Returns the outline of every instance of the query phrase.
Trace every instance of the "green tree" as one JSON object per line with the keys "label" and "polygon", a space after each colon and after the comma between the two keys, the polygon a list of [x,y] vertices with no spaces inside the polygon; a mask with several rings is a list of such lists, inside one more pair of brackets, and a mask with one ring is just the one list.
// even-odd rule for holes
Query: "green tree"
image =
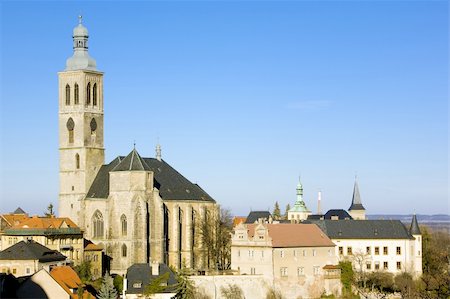
{"label": "green tree", "polygon": [[187,271],[184,267],[183,269],[181,269],[177,276],[177,282],[178,280],[177,286],[175,290],[176,294],[174,298],[177,299],[190,299],[195,298],[195,294],[194,287],[192,283],[187,275]]}
{"label": "green tree", "polygon": [[123,277],[120,275],[116,275],[114,278],[113,282],[114,286],[118,292],[118,293],[122,293],[123,287]]}
{"label": "green tree", "polygon": [[113,283],[113,278],[108,274],[110,273],[106,272],[103,278],[101,287],[97,298],[100,299],[117,299],[118,295]]}
{"label": "green tree", "polygon": [[224,287],[222,286],[220,290],[222,295],[225,299],[245,299],[242,289],[237,285],[235,284],[231,285],[228,285],[228,287]]}
{"label": "green tree", "polygon": [[339,261],[339,266],[341,270],[341,281],[343,288],[343,293],[351,293],[352,284],[354,283],[354,273],[353,269],[352,264],[350,261]]}
{"label": "green tree", "polygon": [[288,218],[288,212],[290,209],[291,208],[289,202],[286,207],[284,215],[284,219],[287,220]]}
{"label": "green tree", "polygon": [[279,206],[278,201],[276,201],[274,207],[273,212],[273,216],[274,220],[279,220],[281,217],[281,212]]}
{"label": "green tree", "polygon": [[91,265],[90,261],[86,261],[86,260],[79,265],[74,267],[74,269],[77,273],[83,283],[87,283],[92,281]]}
{"label": "green tree", "polygon": [[416,289],[416,285],[413,279],[412,275],[406,272],[404,272],[399,274],[394,277],[394,284],[395,290],[400,292],[403,299],[410,299],[417,298]]}
{"label": "green tree", "polygon": [[144,292],[145,296],[150,296],[154,294],[160,293],[167,289],[167,284],[169,277],[169,272],[167,272],[163,274],[154,279],[145,287]]}
{"label": "green tree", "polygon": [[44,212],[44,214],[46,217],[50,217],[55,215],[54,212],[53,208],[54,208],[53,204],[51,203],[50,203],[47,208],[47,210],[48,211]]}

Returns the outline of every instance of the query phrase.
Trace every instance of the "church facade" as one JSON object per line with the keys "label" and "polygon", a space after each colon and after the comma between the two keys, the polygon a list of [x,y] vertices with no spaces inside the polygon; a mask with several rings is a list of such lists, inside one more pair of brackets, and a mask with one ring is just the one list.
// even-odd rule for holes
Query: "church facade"
{"label": "church facade", "polygon": [[59,146],[60,170],[59,217],[70,217],[85,233],[85,237],[95,243],[103,246],[106,254],[111,257],[111,272],[123,274],[129,266],[135,263],[148,263],[155,262],[164,263],[179,268],[183,265],[189,268],[203,269],[206,263],[201,244],[201,238],[196,226],[210,215],[218,212],[216,202],[199,186],[190,182],[161,158],[161,147],[157,146],[155,158],[142,158],[134,147],[127,156],[119,156],[109,163],[105,163],[104,146],[104,116],[103,73],[97,70],[95,60],[88,54],[88,30],[82,25],[81,20],[73,31],[73,56],[67,60],[65,70],[58,73],[59,81]]}

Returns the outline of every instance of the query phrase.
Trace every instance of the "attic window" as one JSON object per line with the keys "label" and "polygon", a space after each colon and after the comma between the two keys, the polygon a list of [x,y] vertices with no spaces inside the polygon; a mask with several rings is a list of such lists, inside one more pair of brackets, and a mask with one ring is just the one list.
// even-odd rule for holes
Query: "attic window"
{"label": "attic window", "polygon": [[188,189],[185,190],[187,191],[185,192],[190,193],[190,190]]}
{"label": "attic window", "polygon": [[142,286],[142,282],[136,282],[133,284],[133,288],[141,288]]}

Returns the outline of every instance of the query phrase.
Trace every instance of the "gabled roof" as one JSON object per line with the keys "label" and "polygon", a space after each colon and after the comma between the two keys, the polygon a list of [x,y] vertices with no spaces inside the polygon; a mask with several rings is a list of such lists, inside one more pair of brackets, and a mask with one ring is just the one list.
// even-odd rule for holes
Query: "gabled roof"
{"label": "gabled roof", "polygon": [[365,220],[361,221],[355,220],[309,220],[306,222],[316,224],[332,239],[412,239],[412,236],[400,220]]}
{"label": "gabled roof", "polygon": [[255,233],[255,228],[259,225],[266,227],[269,235],[272,240],[272,247],[276,248],[293,247],[322,247],[335,246],[328,236],[322,232],[317,225],[313,224],[255,224],[247,224],[249,237],[253,237]]}
{"label": "gabled roof", "polygon": [[[193,200],[215,202],[213,198],[208,194],[198,185],[191,182],[182,175],[163,160],[160,161],[153,158],[141,158],[141,162],[145,163],[143,167],[154,173],[154,184],[163,200]],[[120,171],[119,165],[127,157],[118,157],[109,164],[102,166],[92,184],[87,195],[88,198],[97,198],[106,199],[109,195],[109,171]],[[132,165],[130,157],[128,166]]]}
{"label": "gabled roof", "polygon": [[24,210],[19,207],[11,214],[27,214]]}
{"label": "gabled roof", "polygon": [[269,217],[271,217],[271,213],[268,211],[251,211],[247,217],[246,221],[245,219],[245,224],[252,224],[256,222],[261,218],[266,219],[264,220],[269,220]]}
{"label": "gabled roof", "polygon": [[133,149],[117,166],[112,169],[112,171],[151,171],[151,170],[139,154],[136,149]]}
{"label": "gabled roof", "polygon": [[[126,276],[127,282],[127,294],[142,294],[145,288],[151,281],[164,274],[168,272],[169,276],[167,283],[168,288],[163,292],[173,292],[177,284],[177,280],[175,275],[166,264],[159,264],[159,276],[152,275],[152,266],[148,264],[134,264],[128,268]],[[136,286],[140,283],[140,287]]]}
{"label": "gabled roof", "polygon": [[313,214],[315,215],[309,215],[307,219],[308,220],[321,220],[326,219],[330,220],[335,217],[336,217],[340,220],[342,220],[349,219],[349,220],[353,219],[350,214],[346,211],[342,209],[331,209],[328,211],[323,215]]}
{"label": "gabled roof", "polygon": [[352,203],[349,209],[349,211],[354,210],[365,210],[365,209],[362,204],[361,199],[361,198],[357,181],[355,181],[354,188],[353,192]]}
{"label": "gabled roof", "polygon": [[15,225],[17,225],[23,220],[28,218],[28,215],[24,214],[5,214],[0,216],[5,220],[9,227],[11,227]]}
{"label": "gabled roof", "polygon": [[[71,290],[76,290],[83,285],[79,277],[75,271],[71,267],[67,266],[60,266],[58,267],[54,267],[50,272],[50,276],[69,294],[71,298],[78,299],[78,295]],[[84,290],[83,294],[83,298],[96,298],[86,290]]]}
{"label": "gabled roof", "polygon": [[417,220],[416,214],[414,214],[412,218],[412,219],[409,231],[411,235],[421,235],[421,233]]}
{"label": "gabled roof", "polygon": [[27,217],[23,219],[17,224],[12,226],[12,229],[50,229],[71,228],[79,228],[70,218],[64,217],[57,218],[55,217],[39,217],[35,216],[33,217]]}
{"label": "gabled roof", "polygon": [[33,241],[21,241],[0,252],[0,260],[37,260],[41,262],[61,261],[66,259],[66,257],[56,250],[52,250],[40,244]]}

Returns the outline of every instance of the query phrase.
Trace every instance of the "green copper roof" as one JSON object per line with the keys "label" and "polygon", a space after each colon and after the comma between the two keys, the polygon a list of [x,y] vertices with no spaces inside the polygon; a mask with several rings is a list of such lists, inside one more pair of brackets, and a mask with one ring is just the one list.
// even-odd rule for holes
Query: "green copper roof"
{"label": "green copper roof", "polygon": [[296,189],[297,191],[297,199],[294,205],[289,211],[292,212],[309,212],[308,208],[307,208],[305,203],[303,199],[303,188],[299,178],[299,181]]}

